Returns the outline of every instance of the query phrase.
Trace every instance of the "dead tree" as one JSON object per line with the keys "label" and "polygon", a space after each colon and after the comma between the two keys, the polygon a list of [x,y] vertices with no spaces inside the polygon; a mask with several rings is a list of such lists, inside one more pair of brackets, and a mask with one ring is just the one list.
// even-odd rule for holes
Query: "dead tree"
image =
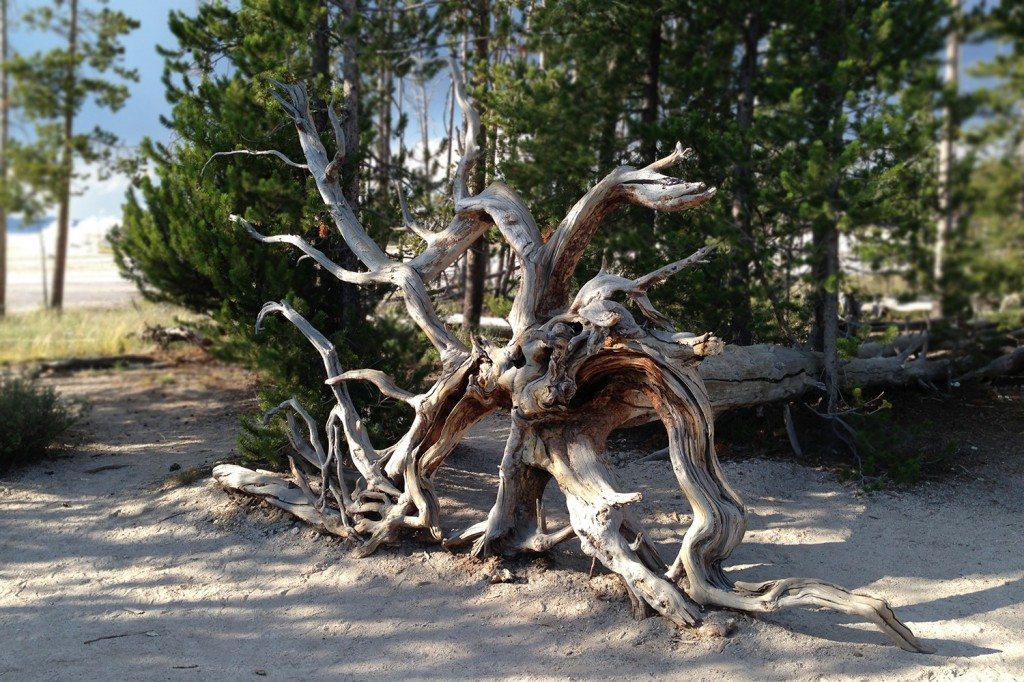
{"label": "dead tree", "polygon": [[[337,151],[332,156],[320,142],[303,86],[275,83],[275,97],[296,125],[305,163],[287,162],[309,170],[341,235],[366,269],[343,269],[297,235],[263,235],[241,217],[231,217],[260,242],[292,244],[343,282],[392,285],[402,292],[408,315],[440,353],[441,369],[434,385],[416,396],[376,369],[344,370],[331,343],[285,302],[266,304],[256,322],[275,312],[293,322],[320,354],[336,401],[321,439],[319,426],[299,403],[290,399],[267,414],[284,413],[294,450],[289,479],[232,465],[217,466],[212,475],[223,487],[260,497],[320,529],[351,540],[358,556],[367,556],[408,529],[425,530],[447,547],[470,545],[474,556],[544,551],[575,536],[584,550],[624,580],[638,616],[657,612],[683,628],[699,623],[705,606],[764,612],[793,606],[824,607],[867,618],[906,651],[927,651],[884,601],[817,580],[790,578],[754,584],[735,582],[722,566],[744,536],[748,518],[742,501],[726,481],[715,454],[713,411],[697,365],[724,346],[715,336],[677,333],[646,296],[649,290],[680,270],[703,263],[711,246],[635,280],[602,271],[571,295],[572,276],[589,242],[607,215],[628,203],[670,214],[698,206],[713,198],[715,189],[664,174],[689,155],[682,147],[642,168],[623,166],[612,171],[579,200],[546,243],[519,195],[498,182],[471,196],[467,182],[478,155],[479,120],[453,64],[456,95],[466,121],[465,148],[453,182],[454,219],[441,231],[424,230],[405,214],[409,229],[425,241],[425,249],[413,259],[397,263],[369,238],[344,198],[339,177],[346,146],[338,114],[329,107]],[[480,235],[495,226],[516,256],[521,278],[511,313],[512,339],[502,347],[477,336],[468,348],[439,319],[425,286],[466,252]],[[671,565],[665,564],[632,508],[643,492],[616,490],[602,452],[613,429],[659,418],[668,431],[672,469],[693,510],[693,520]],[[496,500],[485,519],[452,537],[444,537],[433,475],[472,425],[499,409],[510,416],[511,429],[502,458]],[[347,391],[351,381],[372,382],[385,396],[408,403],[416,415],[399,442],[378,451],[372,444]],[[543,491],[552,478],[565,495],[571,524],[563,528],[548,528],[541,505]]]}

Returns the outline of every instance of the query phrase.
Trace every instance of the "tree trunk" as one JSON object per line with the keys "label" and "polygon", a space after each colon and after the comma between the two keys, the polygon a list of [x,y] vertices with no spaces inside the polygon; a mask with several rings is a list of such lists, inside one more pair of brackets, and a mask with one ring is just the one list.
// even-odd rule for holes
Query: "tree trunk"
{"label": "tree trunk", "polygon": [[[408,314],[438,352],[441,364],[433,387],[418,396],[399,387],[392,378],[375,369],[343,370],[334,346],[286,302],[266,304],[257,319],[257,329],[267,314],[280,314],[296,326],[320,354],[335,401],[322,440],[320,427],[296,399],[286,401],[266,414],[288,413],[286,429],[293,446],[288,479],[227,464],[216,467],[212,475],[223,487],[256,496],[354,544],[356,555],[365,557],[406,530],[423,530],[450,549],[471,543],[473,556],[542,552],[575,536],[584,552],[621,577],[639,615],[655,611],[682,628],[698,624],[707,606],[761,612],[790,607],[828,608],[866,618],[905,650],[927,651],[884,602],[819,580],[792,578],[749,584],[734,581],[723,566],[744,536],[748,519],[744,504],[725,479],[715,452],[712,402],[697,367],[703,360],[722,353],[723,342],[710,335],[679,334],[649,300],[648,290],[685,269],[707,262],[712,246],[633,280],[601,271],[572,295],[569,288],[585,249],[606,216],[625,204],[674,213],[709,202],[716,190],[664,174],[689,154],[682,147],[642,168],[617,167],[580,199],[546,241],[520,196],[500,182],[472,195],[467,178],[480,155],[481,122],[454,67],[455,93],[467,121],[465,149],[453,181],[455,214],[449,226],[437,232],[416,231],[426,244],[415,258],[397,263],[372,241],[347,204],[310,114],[303,86],[280,86],[275,97],[296,125],[308,169],[338,228],[364,267],[358,271],[342,268],[297,235],[264,236],[240,216],[232,217],[263,243],[290,243],[342,281],[398,287]],[[442,324],[424,285],[438,277],[490,229],[496,230],[516,255],[520,283],[509,317],[513,338],[503,346],[476,336],[470,348]],[[643,493],[618,491],[603,457],[607,436],[614,429],[659,418],[668,432],[673,473],[694,514],[673,563],[666,566],[633,507]],[[433,487],[434,475],[473,423],[496,411],[510,415],[510,432],[501,461],[495,501],[485,518],[450,538],[442,532],[440,501]],[[415,414],[408,430],[394,445],[376,450],[347,391],[348,381],[371,382],[384,396],[407,403]],[[570,521],[566,528],[548,528],[540,502],[545,488],[552,479],[565,495]],[[806,365],[780,381],[808,380]],[[632,300],[636,313],[618,301]]]}
{"label": "tree trunk", "polygon": [[417,88],[419,95],[419,101],[417,108],[420,129],[423,158],[423,180],[424,186],[428,191],[432,186],[433,177],[429,130],[429,106],[430,100],[426,85],[426,80],[421,74],[416,77]]}
{"label": "tree trunk", "polygon": [[72,92],[77,78],[75,63],[77,47],[78,9],[78,0],[70,0],[69,40],[68,44],[69,62],[67,80],[62,86],[65,98],[64,107],[63,141],[58,219],[58,226],[53,285],[51,295],[51,307],[59,312],[62,312],[63,304],[68,242],[70,225],[70,194],[73,171],[73,155],[72,144],[74,109]]}
{"label": "tree trunk", "polygon": [[7,71],[8,49],[8,41],[7,0],[0,0],[0,189],[4,194],[0,198],[0,318],[6,314],[7,249],[7,164],[6,157],[9,129],[8,75]]}
{"label": "tree trunk", "polygon": [[[466,330],[472,331],[478,329],[482,311],[489,257],[489,245],[485,236],[481,235],[466,254],[466,273],[463,306],[463,325]],[[476,85],[481,92],[486,88],[488,80],[490,20],[489,0],[477,0],[474,10],[475,26],[473,40],[474,66],[473,74]],[[470,194],[477,194],[483,190],[487,173],[486,160],[489,149],[487,126],[480,126],[478,143],[483,152],[476,165],[469,187]]]}
{"label": "tree trunk", "polygon": [[[391,142],[392,134],[392,106],[393,74],[387,62],[382,61],[379,69],[377,86],[378,106],[377,193],[382,202],[386,205],[390,193],[392,166]],[[385,35],[390,35],[392,30],[392,21],[393,7],[392,3],[386,3],[383,9],[387,14]]]}
{"label": "tree trunk", "polygon": [[[347,203],[354,211],[358,211],[359,199],[360,105],[359,41],[358,36],[354,31],[348,31],[342,42],[342,76],[344,116],[341,123],[345,140],[341,182],[343,194]],[[344,329],[353,329],[362,322],[363,314],[358,288],[355,284],[342,282],[340,301],[340,312]],[[341,0],[341,27],[345,29],[357,20],[358,0]],[[346,269],[357,269],[358,261],[349,245],[345,243],[339,246],[341,252],[339,264]]]}
{"label": "tree trunk", "polygon": [[[819,216],[813,229],[815,264],[815,327],[812,339],[814,349],[823,352],[823,374],[827,415],[837,414],[840,394],[838,347],[838,309],[841,280],[839,249],[840,242],[838,222],[841,211],[840,200],[841,177],[839,169],[833,167],[834,179],[830,182],[826,192],[829,212]],[[829,103],[823,123],[828,135],[826,145],[830,162],[837,165],[844,146],[842,119],[845,90],[845,85],[830,82],[823,85],[824,101]],[[835,51],[830,63],[833,69],[839,69],[848,52],[844,41],[835,46],[828,46]],[[841,0],[837,4],[836,22],[841,35],[846,23],[846,3]]]}
{"label": "tree trunk", "polygon": [[640,154],[642,163],[653,163],[657,156],[657,139],[652,130],[659,120],[660,104],[660,65],[663,40],[662,37],[663,17],[660,10],[655,10],[651,17],[651,24],[647,36],[644,73],[642,81],[642,104],[640,112],[640,121],[643,127],[643,140]]}
{"label": "tree trunk", "polygon": [[750,261],[755,258],[752,219],[751,194],[752,184],[750,130],[752,126],[755,102],[753,88],[757,73],[758,57],[758,47],[762,32],[759,14],[754,11],[745,17],[742,29],[742,54],[739,66],[736,117],[737,126],[742,140],[742,160],[733,167],[734,188],[732,206],[732,215],[738,238],[732,261],[732,271],[730,277],[730,291],[735,292],[731,305],[731,342],[741,345],[749,345],[752,341],[752,323]]}
{"label": "tree trunk", "polygon": [[[938,176],[938,191],[939,217],[937,222],[934,252],[933,277],[935,290],[939,296],[940,300],[944,300],[944,285],[946,252],[949,239],[953,232],[955,221],[952,193],[952,170],[954,162],[953,143],[957,131],[952,107],[947,103],[943,110],[943,120],[942,135],[939,145]],[[949,0],[951,9],[950,24],[946,44],[946,60],[944,72],[948,99],[956,95],[958,84],[960,0]]]}
{"label": "tree trunk", "polygon": [[[644,72],[642,83],[642,103],[640,113],[640,121],[642,125],[642,133],[640,149],[640,159],[643,164],[653,163],[657,157],[657,136],[654,129],[659,120],[660,110],[660,64],[662,56],[663,36],[663,16],[660,9],[655,9],[650,18],[651,24],[647,35]],[[655,224],[657,215],[654,211],[644,215],[638,224],[639,240],[645,245],[653,245],[655,237]]]}

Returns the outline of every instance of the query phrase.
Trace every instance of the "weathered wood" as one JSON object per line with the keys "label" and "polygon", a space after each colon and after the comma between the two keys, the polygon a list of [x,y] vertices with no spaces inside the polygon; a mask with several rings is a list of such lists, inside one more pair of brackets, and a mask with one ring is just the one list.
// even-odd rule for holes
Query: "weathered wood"
{"label": "weathered wood", "polygon": [[[720,413],[736,408],[797,399],[812,390],[819,390],[823,372],[822,353],[771,345],[737,346],[728,345],[721,355],[710,358],[700,365],[699,372],[706,385],[715,412]],[[839,369],[840,384],[843,389],[883,387],[914,386],[921,384],[942,384],[949,380],[950,365],[946,359],[931,360],[924,358],[910,360],[898,357],[857,358],[841,363]]]}
{"label": "weathered wood", "polygon": [[[714,392],[717,408],[795,397],[820,381],[821,355],[766,347],[725,349],[715,336],[677,333],[648,299],[647,291],[675,273],[704,261],[711,247],[635,280],[601,271],[572,297],[569,290],[574,269],[604,216],[629,202],[663,212],[683,211],[711,200],[715,190],[663,174],[690,154],[679,145],[671,154],[640,169],[625,166],[612,171],[579,201],[546,244],[523,201],[499,182],[472,196],[465,178],[477,149],[473,127],[480,125],[455,70],[456,94],[470,124],[454,185],[455,219],[436,234],[409,227],[427,243],[423,252],[405,264],[393,261],[368,237],[342,195],[338,179],[341,139],[333,162],[322,145],[302,86],[278,85],[278,100],[295,123],[308,167],[340,233],[367,270],[341,268],[303,240],[291,235],[264,236],[241,218],[233,218],[260,241],[287,243],[308,254],[341,280],[356,283],[388,283],[402,290],[408,313],[440,352],[443,365],[432,387],[417,396],[397,386],[391,377],[371,369],[343,370],[331,343],[285,302],[267,304],[257,319],[257,330],[265,315],[278,312],[296,326],[320,354],[336,404],[325,426],[326,443],[310,414],[295,400],[286,401],[266,415],[284,414],[294,449],[289,478],[223,464],[212,471],[222,487],[258,497],[354,544],[356,555],[366,556],[407,529],[423,529],[450,548],[471,544],[474,556],[544,551],[575,535],[585,552],[623,578],[637,616],[657,612],[682,628],[698,625],[705,605],[762,612],[791,606],[827,607],[867,618],[905,650],[927,651],[882,602],[817,580],[785,579],[750,586],[732,582],[722,565],[745,535],[746,510],[723,476],[714,449],[713,407],[702,373]],[[468,349],[438,318],[425,288],[488,228],[495,226],[517,258],[520,285],[510,317],[511,339],[502,346],[476,336]],[[695,515],[672,567],[665,565],[632,508],[644,491],[618,492],[601,456],[611,430],[659,418],[669,433],[671,465]],[[441,530],[439,504],[432,477],[467,430],[481,418],[500,409],[510,415],[511,427],[500,467],[496,499],[486,518],[448,539]],[[386,396],[407,402],[415,412],[409,430],[391,447],[374,449],[347,392],[348,381],[370,381]],[[902,357],[852,361],[843,367],[844,381],[869,385],[882,379],[935,380],[934,364]],[[566,496],[570,524],[558,530],[547,527],[541,500],[552,479]]]}

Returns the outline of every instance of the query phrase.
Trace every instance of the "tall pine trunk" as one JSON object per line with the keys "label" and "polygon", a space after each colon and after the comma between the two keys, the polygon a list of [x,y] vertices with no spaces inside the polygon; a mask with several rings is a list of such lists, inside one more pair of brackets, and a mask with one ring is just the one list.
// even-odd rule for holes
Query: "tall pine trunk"
{"label": "tall pine trunk", "polygon": [[646,44],[645,67],[642,84],[642,103],[640,115],[644,135],[641,145],[641,155],[643,164],[652,163],[657,157],[657,137],[651,129],[658,122],[660,106],[659,88],[660,84],[660,67],[662,47],[662,30],[663,18],[661,12],[656,10],[652,16]]}
{"label": "tall pine trunk", "polygon": [[[344,35],[342,42],[342,85],[344,93],[342,126],[345,137],[345,159],[342,171],[342,189],[344,197],[352,210],[358,212],[359,193],[360,111],[360,83],[358,33],[352,28],[357,20],[358,0],[341,0],[340,28]],[[343,323],[346,329],[351,329],[362,321],[362,312],[358,286],[342,282],[340,306]],[[344,269],[357,270],[360,263],[346,243],[339,246],[341,253],[337,261]],[[326,5],[331,6],[331,1],[327,0]]]}
{"label": "tall pine trunk", "polygon": [[[392,108],[393,72],[387,60],[382,60],[378,73],[377,88],[378,101],[377,192],[380,199],[386,206],[390,192],[392,165],[391,140],[392,136]],[[388,2],[378,8],[386,12],[385,29],[385,36],[391,36],[393,27],[393,14],[394,6],[393,2]]]}
{"label": "tall pine trunk", "polygon": [[64,107],[63,141],[58,219],[58,228],[53,285],[51,295],[51,307],[59,312],[63,309],[64,290],[70,222],[70,194],[73,169],[73,157],[72,142],[74,113],[73,102],[73,91],[77,77],[75,63],[77,47],[78,12],[78,0],[70,0],[69,49],[69,68],[63,88],[65,100]]}
{"label": "tall pine trunk", "polygon": [[[466,273],[463,306],[463,324],[465,329],[473,330],[479,327],[482,310],[489,256],[489,245],[485,236],[481,236],[473,244],[466,256]],[[474,10],[473,46],[474,60],[473,76],[476,87],[481,92],[486,88],[488,79],[490,19],[489,0],[477,0]],[[489,146],[488,126],[482,125],[478,140],[481,153],[469,183],[470,194],[476,194],[483,190],[486,182],[487,164]],[[484,112],[481,106],[480,111],[482,117]]]}
{"label": "tall pine trunk", "polygon": [[731,342],[740,345],[749,345],[752,341],[753,318],[750,291],[751,267],[750,262],[754,256],[753,241],[751,195],[752,183],[750,131],[752,125],[755,105],[753,87],[757,72],[758,47],[761,36],[760,17],[755,11],[745,17],[742,30],[742,54],[739,65],[736,113],[737,126],[742,140],[742,160],[733,167],[734,190],[731,211],[738,238],[730,276],[730,289],[733,293],[731,304]]}
{"label": "tall pine trunk", "polygon": [[[838,348],[839,326],[838,308],[841,280],[839,250],[840,241],[838,223],[840,212],[840,168],[834,167],[834,178],[827,189],[828,214],[820,215],[812,230],[815,284],[814,328],[811,335],[812,347],[823,352],[823,368],[827,413],[832,415],[837,413],[840,393]],[[836,83],[826,83],[820,89],[821,101],[830,103],[822,120],[822,131],[826,136],[826,146],[829,160],[834,164],[838,164],[844,145],[843,107],[845,87]],[[831,56],[830,67],[837,70],[846,57],[846,27],[847,7],[846,0],[836,2],[835,31],[829,31],[827,39],[834,44],[827,47],[828,52],[835,51]],[[834,45],[835,37],[839,38],[838,45]]]}
{"label": "tall pine trunk", "polygon": [[[658,136],[653,129],[659,120],[660,106],[660,67],[663,43],[662,33],[663,25],[663,17],[661,10],[655,9],[651,17],[651,23],[647,35],[645,61],[642,83],[642,101],[640,113],[640,120],[643,129],[640,148],[641,166],[656,161]],[[639,235],[644,244],[653,244],[655,223],[657,216],[655,212],[644,213],[639,225]]]}
{"label": "tall pine trunk", "polygon": [[7,229],[6,192],[7,170],[6,155],[9,130],[8,93],[8,75],[7,71],[8,49],[8,43],[7,0],[0,0],[0,187],[4,191],[4,196],[0,198],[0,318],[6,314],[7,246]]}
{"label": "tall pine trunk", "polygon": [[416,83],[420,101],[417,105],[417,111],[421,135],[421,141],[423,157],[423,167],[424,187],[428,192],[432,184],[432,174],[431,169],[432,163],[429,132],[429,94],[427,90],[425,77],[421,74],[416,77]]}
{"label": "tall pine trunk", "polygon": [[[954,214],[952,193],[953,140],[956,134],[953,108],[947,103],[943,111],[943,128],[939,148],[938,175],[938,194],[939,212],[934,249],[933,275],[935,290],[941,301],[944,297],[943,281],[945,274],[947,243],[954,228]],[[955,95],[958,83],[959,45],[959,26],[960,0],[950,0],[950,24],[946,42],[945,80],[947,89],[947,98]]]}

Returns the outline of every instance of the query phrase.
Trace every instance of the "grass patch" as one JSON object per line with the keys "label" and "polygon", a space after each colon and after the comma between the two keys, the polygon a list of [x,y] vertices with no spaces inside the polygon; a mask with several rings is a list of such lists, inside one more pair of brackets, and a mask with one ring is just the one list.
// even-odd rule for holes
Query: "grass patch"
{"label": "grass patch", "polygon": [[157,349],[154,343],[140,339],[138,335],[149,325],[173,326],[180,319],[196,319],[195,315],[177,307],[161,304],[144,302],[134,305],[116,308],[84,308],[67,310],[61,315],[45,310],[26,313],[10,314],[0,319],[0,364],[8,364],[73,357],[118,355],[128,353],[147,353]]}

